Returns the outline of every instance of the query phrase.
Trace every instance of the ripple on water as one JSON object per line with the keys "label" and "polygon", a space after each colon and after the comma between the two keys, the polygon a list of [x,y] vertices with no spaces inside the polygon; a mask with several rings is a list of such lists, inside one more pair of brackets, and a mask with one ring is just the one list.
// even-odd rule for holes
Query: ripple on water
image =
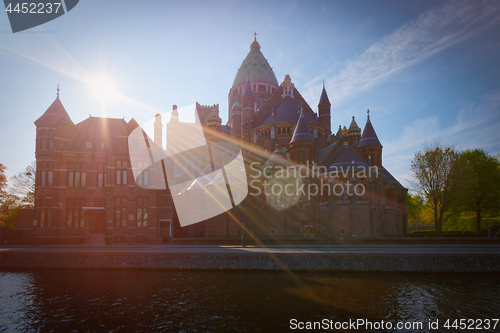
{"label": "ripple on water", "polygon": [[220,272],[116,271],[48,270],[27,272],[0,272],[0,327],[8,331],[78,332],[97,331],[122,332],[127,331],[148,332],[152,331],[197,332],[280,332],[288,329],[290,319],[294,318],[300,321],[316,321],[326,318],[336,321],[363,318],[373,321],[423,321],[452,318],[488,318],[500,314],[500,277],[489,275],[373,274],[297,274],[257,272]]}

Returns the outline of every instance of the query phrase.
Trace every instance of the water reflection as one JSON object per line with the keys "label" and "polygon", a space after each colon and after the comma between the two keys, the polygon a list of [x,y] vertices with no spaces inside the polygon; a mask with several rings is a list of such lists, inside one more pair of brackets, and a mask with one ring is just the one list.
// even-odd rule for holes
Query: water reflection
{"label": "water reflection", "polygon": [[153,331],[186,332],[280,332],[289,330],[290,319],[294,318],[300,321],[320,321],[325,318],[336,321],[363,318],[373,321],[420,321],[467,318],[496,318],[500,312],[500,277],[491,275],[371,274],[304,274],[270,273],[139,271],[42,270],[26,272],[0,272],[0,328],[6,331],[75,332],[101,331],[118,332],[149,332]]}

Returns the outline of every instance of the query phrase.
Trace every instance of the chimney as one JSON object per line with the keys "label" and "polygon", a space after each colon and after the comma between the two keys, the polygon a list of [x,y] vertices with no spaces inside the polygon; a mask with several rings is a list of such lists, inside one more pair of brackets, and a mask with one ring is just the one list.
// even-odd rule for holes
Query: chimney
{"label": "chimney", "polygon": [[170,121],[169,122],[175,121],[178,122],[179,120],[177,108],[177,105],[173,105],[173,107]]}
{"label": "chimney", "polygon": [[160,114],[156,114],[155,118],[154,127],[154,143],[159,147],[163,149],[162,144],[162,119]]}

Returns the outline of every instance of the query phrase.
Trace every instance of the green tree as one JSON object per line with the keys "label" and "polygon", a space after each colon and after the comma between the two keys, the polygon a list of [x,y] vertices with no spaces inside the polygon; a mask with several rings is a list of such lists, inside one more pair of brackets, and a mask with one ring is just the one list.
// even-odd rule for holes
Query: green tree
{"label": "green tree", "polygon": [[500,162],[496,157],[492,156],[480,149],[463,151],[460,155],[460,164],[462,173],[460,181],[461,186],[455,191],[456,195],[455,207],[464,212],[474,212],[476,219],[476,228],[477,232],[481,232],[481,222],[482,218],[485,213],[497,213],[500,209]]}
{"label": "green tree", "polygon": [[438,142],[429,144],[425,144],[422,150],[416,153],[414,158],[411,163],[411,170],[413,171],[415,179],[414,185],[424,196],[427,204],[433,211],[436,235],[440,236],[442,232],[442,225],[444,213],[449,209],[450,203],[450,190],[455,180],[453,173],[457,164],[458,155],[455,151],[453,147],[446,146]]}
{"label": "green tree", "polygon": [[408,224],[411,226],[422,223],[422,212],[424,208],[425,204],[424,200],[421,196],[417,194],[413,195],[409,192],[406,197],[407,210],[408,216]]}

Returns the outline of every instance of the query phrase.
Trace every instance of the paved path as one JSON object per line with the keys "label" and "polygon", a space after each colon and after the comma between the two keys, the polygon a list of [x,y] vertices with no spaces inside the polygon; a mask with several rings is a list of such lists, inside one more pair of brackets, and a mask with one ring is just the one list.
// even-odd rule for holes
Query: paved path
{"label": "paved path", "polygon": [[26,247],[6,246],[0,247],[0,251],[18,252],[107,252],[155,253],[166,252],[193,253],[286,253],[298,253],[311,254],[315,253],[348,254],[364,253],[381,254],[396,254],[400,253],[417,254],[500,254],[500,245],[360,245],[312,246],[308,245],[286,246],[268,246],[264,247],[256,246],[248,246],[244,247],[238,246],[184,246],[180,245],[136,246],[131,246],[48,246]]}

